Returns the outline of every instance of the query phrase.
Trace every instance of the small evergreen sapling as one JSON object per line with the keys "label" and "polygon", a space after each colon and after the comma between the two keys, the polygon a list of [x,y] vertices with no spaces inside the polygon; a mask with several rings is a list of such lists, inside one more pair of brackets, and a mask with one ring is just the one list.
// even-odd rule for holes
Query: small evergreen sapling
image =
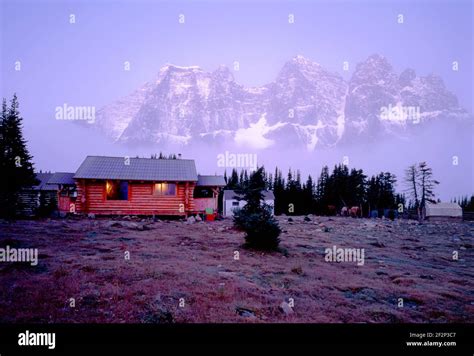
{"label": "small evergreen sapling", "polygon": [[234,216],[234,223],[237,228],[245,232],[246,246],[252,248],[263,250],[277,250],[280,240],[278,237],[281,231],[277,221],[272,214],[272,210],[270,206],[264,202],[264,191],[266,187],[266,183],[263,171],[263,166],[256,171],[252,173],[246,185],[240,190],[236,192],[243,197],[238,200],[245,200],[246,204],[242,209],[236,209]]}

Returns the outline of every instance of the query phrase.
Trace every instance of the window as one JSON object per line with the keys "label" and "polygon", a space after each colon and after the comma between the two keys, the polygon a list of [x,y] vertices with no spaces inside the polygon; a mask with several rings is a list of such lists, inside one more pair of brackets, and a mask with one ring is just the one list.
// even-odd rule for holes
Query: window
{"label": "window", "polygon": [[239,206],[239,202],[237,201],[233,201],[232,204],[232,206]]}
{"label": "window", "polygon": [[128,200],[128,182],[126,181],[106,181],[106,199],[109,200]]}
{"label": "window", "polygon": [[196,187],[194,190],[194,195],[193,193],[194,198],[213,198],[213,192],[211,188],[203,187]]}
{"label": "window", "polygon": [[60,194],[61,197],[77,197],[77,193],[74,187],[65,187],[61,189],[59,194]]}
{"label": "window", "polygon": [[172,196],[176,195],[176,184],[170,183],[155,183],[154,188],[154,195],[163,196]]}

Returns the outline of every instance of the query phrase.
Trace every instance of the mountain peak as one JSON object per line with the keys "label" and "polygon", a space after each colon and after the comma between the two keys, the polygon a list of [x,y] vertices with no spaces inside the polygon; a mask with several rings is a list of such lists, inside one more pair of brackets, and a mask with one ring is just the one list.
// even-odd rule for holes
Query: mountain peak
{"label": "mountain peak", "polygon": [[385,72],[390,72],[394,69],[393,68],[391,64],[386,57],[379,54],[371,54],[366,60],[362,62],[357,65],[357,70],[366,70],[370,71],[374,69],[381,70]]}
{"label": "mountain peak", "polygon": [[416,77],[416,73],[414,69],[410,68],[406,68],[399,76],[399,82],[402,88],[404,87],[411,86],[413,81]]}
{"label": "mountain peak", "polygon": [[373,54],[364,61],[357,64],[355,71],[350,81],[350,85],[352,89],[357,86],[363,84],[374,84],[387,86],[391,86],[393,82],[398,81],[398,76],[393,72],[393,68],[387,58],[378,54]]}
{"label": "mountain peak", "polygon": [[231,71],[227,66],[223,65],[219,65],[212,73],[212,76],[217,79],[220,80],[230,82],[230,81],[234,81],[234,77],[232,72]]}
{"label": "mountain peak", "polygon": [[202,72],[202,69],[198,66],[180,66],[169,63],[166,63],[160,70],[160,74],[163,73],[171,71],[187,71],[198,72]]}
{"label": "mountain peak", "polygon": [[[232,69],[221,65],[208,72],[197,66],[186,67],[168,64],[161,68],[158,80],[147,84],[128,97],[102,109],[95,120],[100,128],[108,132],[114,140],[123,142],[186,144],[201,142],[214,143],[235,138],[237,133],[256,134],[272,140],[301,141],[310,148],[332,146],[355,140],[367,140],[388,135],[405,135],[406,125],[380,118],[381,108],[400,104],[405,106],[419,108],[424,118],[444,117],[446,113],[456,116],[459,111],[456,97],[445,89],[442,79],[433,75],[419,78],[413,70],[396,73],[386,58],[377,53],[358,64],[350,81],[345,81],[339,74],[330,72],[320,65],[301,55],[297,55],[286,62],[275,81],[264,86],[249,88],[235,82]],[[256,125],[264,114],[268,124],[263,127]]]}
{"label": "mountain peak", "polygon": [[296,55],[291,59],[290,63],[293,64],[300,66],[314,66],[321,67],[320,64],[317,63],[307,58],[302,55]]}
{"label": "mountain peak", "polygon": [[296,78],[305,79],[312,78],[322,72],[324,72],[324,68],[319,64],[301,55],[297,55],[290,60],[285,63],[278,76],[277,81],[281,80],[285,81],[291,78]]}
{"label": "mountain peak", "polygon": [[376,64],[385,63],[389,64],[389,63],[388,59],[384,56],[377,53],[375,53],[371,55],[363,62],[367,63]]}

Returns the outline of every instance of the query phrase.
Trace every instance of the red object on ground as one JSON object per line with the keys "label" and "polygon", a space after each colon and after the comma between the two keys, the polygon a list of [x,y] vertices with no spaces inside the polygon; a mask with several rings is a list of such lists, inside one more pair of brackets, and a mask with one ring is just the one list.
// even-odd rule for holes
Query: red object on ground
{"label": "red object on ground", "polygon": [[215,219],[215,214],[206,214],[206,221],[214,221]]}

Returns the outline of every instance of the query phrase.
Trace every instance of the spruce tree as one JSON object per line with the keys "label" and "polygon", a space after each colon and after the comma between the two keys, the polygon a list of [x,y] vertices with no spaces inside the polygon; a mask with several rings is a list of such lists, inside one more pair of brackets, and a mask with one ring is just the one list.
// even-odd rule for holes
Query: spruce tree
{"label": "spruce tree", "polygon": [[304,212],[306,214],[310,214],[314,213],[314,184],[311,175],[309,175],[307,180],[304,186],[303,192]]}
{"label": "spruce tree", "polygon": [[3,98],[0,131],[0,147],[1,151],[0,156],[0,165],[2,173],[0,180],[0,216],[9,218],[13,218],[21,210],[21,204],[19,200],[19,193],[23,188],[32,186],[38,184],[35,175],[32,161],[32,157],[29,153],[27,147],[27,143],[23,136],[22,118],[19,112],[19,104],[16,94],[12,98],[10,107],[7,109],[6,100]]}
{"label": "spruce tree", "polygon": [[233,168],[231,174],[231,175],[227,182],[225,189],[228,189],[233,190],[238,188],[239,182],[239,177],[237,172],[235,168]]}
{"label": "spruce tree", "polygon": [[264,202],[265,178],[263,172],[263,168],[259,168],[250,175],[248,183],[241,189],[236,192],[242,196],[246,203],[242,209],[237,209],[234,214],[233,220],[236,227],[245,232],[246,247],[263,250],[277,250],[280,241],[278,237],[281,231],[277,221],[272,214],[271,207]]}

